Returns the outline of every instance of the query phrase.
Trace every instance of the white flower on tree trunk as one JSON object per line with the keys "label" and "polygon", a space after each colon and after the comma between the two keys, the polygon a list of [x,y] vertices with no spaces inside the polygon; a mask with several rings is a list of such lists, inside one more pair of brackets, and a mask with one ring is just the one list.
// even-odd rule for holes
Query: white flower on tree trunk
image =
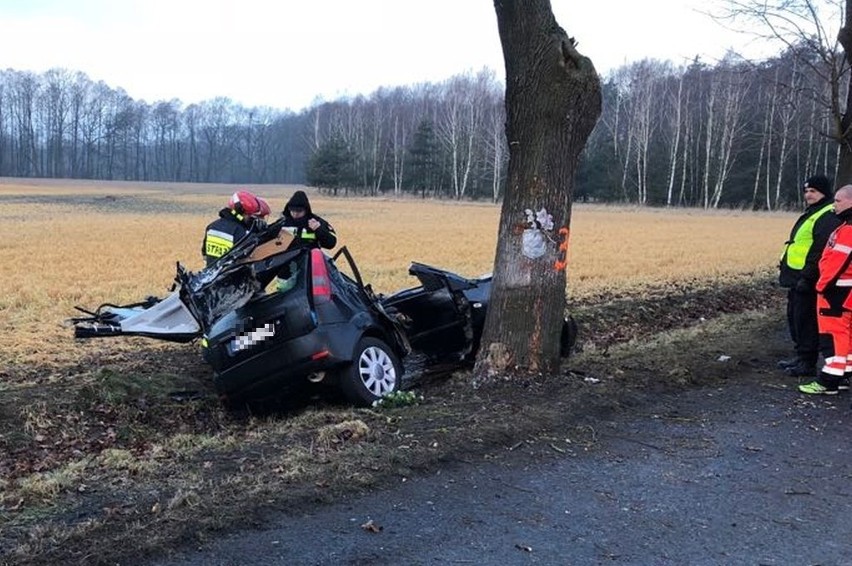
{"label": "white flower on tree trunk", "polygon": [[535,213],[530,209],[526,209],[525,213],[527,217],[527,221],[531,228],[547,231],[552,231],[554,227],[553,219],[552,215],[548,213],[544,207]]}
{"label": "white flower on tree trunk", "polygon": [[546,252],[547,241],[554,241],[546,232],[552,231],[554,227],[552,215],[548,213],[546,209],[543,208],[534,213],[532,209],[525,209],[526,218],[529,228],[524,230],[522,238],[522,252],[524,256],[530,259],[537,259],[544,256]]}

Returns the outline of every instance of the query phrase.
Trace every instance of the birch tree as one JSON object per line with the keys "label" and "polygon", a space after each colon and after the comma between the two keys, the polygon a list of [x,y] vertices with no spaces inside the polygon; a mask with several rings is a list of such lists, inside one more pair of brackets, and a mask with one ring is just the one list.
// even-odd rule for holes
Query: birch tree
{"label": "birch tree", "polygon": [[673,195],[675,179],[678,165],[678,154],[680,147],[681,133],[683,129],[682,117],[684,92],[684,79],[685,73],[681,73],[677,82],[676,94],[668,93],[667,100],[670,108],[674,106],[674,113],[668,113],[670,117],[669,126],[672,140],[671,141],[669,155],[668,180],[666,188],[666,206],[672,206],[673,202]]}
{"label": "birch tree", "polygon": [[748,84],[742,69],[731,67],[722,75],[725,79],[720,95],[720,124],[715,166],[715,181],[710,202],[711,208],[718,208],[729,174],[736,158],[736,150],[741,132],[743,122],[742,109],[743,101],[748,93]]}

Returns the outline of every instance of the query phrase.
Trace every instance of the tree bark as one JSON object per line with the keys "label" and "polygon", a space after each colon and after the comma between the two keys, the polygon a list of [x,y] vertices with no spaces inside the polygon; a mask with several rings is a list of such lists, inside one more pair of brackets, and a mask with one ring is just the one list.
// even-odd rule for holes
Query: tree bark
{"label": "tree bark", "polygon": [[[848,82],[846,91],[846,104],[839,121],[838,133],[839,153],[836,182],[837,187],[852,182],[852,74],[847,68]],[[838,34],[838,41],[843,49],[845,59],[848,65],[852,66],[852,0],[845,0],[845,17],[844,24]]]}
{"label": "tree bark", "polygon": [[[601,111],[601,82],[591,61],[576,50],[575,43],[556,22],[549,0],[494,0],[506,71],[506,131],[509,149],[508,183],[501,211],[492,291],[481,345],[474,371],[476,384],[509,375],[557,371],[560,361],[560,336],[566,304],[566,271],[564,262],[569,232],[574,179],[580,155]],[[542,255],[531,258],[529,253],[530,231],[538,233]],[[543,224],[531,226],[527,209],[538,214]],[[552,225],[546,220],[552,214]]]}

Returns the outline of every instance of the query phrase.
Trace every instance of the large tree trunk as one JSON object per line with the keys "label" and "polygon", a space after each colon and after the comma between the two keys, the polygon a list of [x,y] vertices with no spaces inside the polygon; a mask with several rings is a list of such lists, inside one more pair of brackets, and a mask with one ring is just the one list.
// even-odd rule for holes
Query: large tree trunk
{"label": "large tree trunk", "polygon": [[[849,77],[844,110],[840,118],[838,130],[839,154],[836,182],[837,187],[852,183],[852,74],[847,70]],[[852,0],[845,0],[845,18],[843,27],[839,30],[838,41],[843,49],[846,62],[852,67]]]}
{"label": "large tree trunk", "polygon": [[[503,374],[548,372],[558,369],[560,358],[560,336],[566,303],[566,274],[564,261],[569,229],[574,177],[580,154],[601,112],[601,88],[599,78],[590,60],[576,51],[574,42],[556,22],[549,0],[494,0],[506,69],[506,128],[509,150],[508,184],[502,207],[491,297],[481,347],[474,372],[478,384]],[[533,259],[525,255],[524,233],[537,232],[543,254]],[[531,229],[526,210],[537,212],[543,209],[552,217],[552,226],[547,222],[537,230]]]}

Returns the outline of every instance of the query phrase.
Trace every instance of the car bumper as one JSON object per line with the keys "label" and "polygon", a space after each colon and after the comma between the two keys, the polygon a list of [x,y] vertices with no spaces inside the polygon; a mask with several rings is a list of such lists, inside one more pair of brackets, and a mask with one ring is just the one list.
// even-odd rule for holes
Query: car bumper
{"label": "car bumper", "polygon": [[359,336],[347,330],[347,324],[318,329],[303,336],[283,341],[259,345],[234,355],[228,352],[230,341],[208,346],[206,357],[214,368],[214,383],[218,393],[228,399],[253,398],[264,397],[283,393],[290,387],[302,384],[313,374],[334,370],[351,362],[355,345]]}

